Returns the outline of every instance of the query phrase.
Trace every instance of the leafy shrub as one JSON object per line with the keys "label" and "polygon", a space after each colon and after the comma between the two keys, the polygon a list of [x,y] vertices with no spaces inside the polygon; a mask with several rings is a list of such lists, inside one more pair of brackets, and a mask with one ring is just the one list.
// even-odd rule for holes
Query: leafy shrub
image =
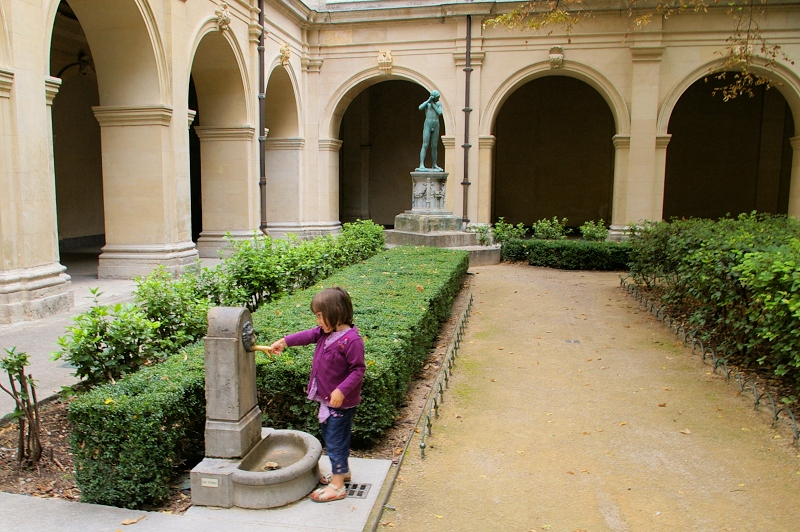
{"label": "leafy shrub", "polygon": [[565,239],[570,230],[565,227],[568,220],[564,218],[560,221],[554,216],[552,220],[544,219],[538,221],[533,224],[531,230],[533,239],[552,240],[556,240]]}
{"label": "leafy shrub", "polygon": [[526,237],[528,230],[522,223],[519,223],[515,226],[509,223],[505,222],[504,217],[500,217],[494,225],[492,229],[492,233],[494,242],[502,245],[506,242],[513,239],[523,239]]}
{"label": "leafy shrub", "polygon": [[176,280],[164,267],[160,266],[146,277],[136,279],[137,287],[134,293],[135,301],[148,319],[158,324],[155,330],[159,351],[165,352],[177,349],[202,338],[207,328],[207,317],[210,301],[197,288],[197,277],[192,274],[184,274]]}
{"label": "leafy shrub", "polygon": [[70,442],[76,469],[75,478],[81,492],[81,501],[133,508],[149,503],[157,503],[170,495],[170,478],[185,462],[202,456],[205,415],[203,345],[197,344],[190,347],[182,354],[172,356],[161,364],[146,368],[113,384],[106,384],[78,397],[70,403],[69,418],[73,426]]}
{"label": "leafy shrub", "polygon": [[501,249],[501,258],[505,261],[524,261],[533,266],[546,267],[569,270],[593,270],[610,271],[627,270],[628,266],[630,247],[626,242],[598,242],[578,240],[533,240],[512,240],[504,244]]}
{"label": "leafy shrub", "polygon": [[699,331],[701,339],[714,345],[718,354],[733,357],[742,364],[764,364],[781,374],[793,373],[800,383],[800,360],[792,353],[800,353],[800,345],[796,331],[800,326],[800,319],[795,315],[794,280],[796,265],[796,239],[800,239],[800,222],[781,216],[749,214],[717,221],[694,219],[649,224],[631,238],[631,276],[638,285],[651,292],[665,304],[670,313],[683,319],[690,328]]}
{"label": "leafy shrub", "polygon": [[98,289],[93,289],[94,303],[89,309],[73,318],[74,325],[67,327],[68,334],[57,339],[62,351],[53,352],[52,357],[55,361],[63,357],[76,369],[75,375],[91,385],[117,379],[124,375],[134,372],[143,364],[150,364],[158,359],[156,331],[160,324],[149,320],[141,310],[132,304],[100,305],[98,301],[99,294]]}
{"label": "leafy shrub", "polygon": [[11,397],[15,404],[12,418],[16,419],[18,426],[17,451],[16,458],[18,463],[33,465],[38,463],[42,454],[42,447],[40,437],[40,422],[35,381],[24,371],[29,362],[28,354],[24,352],[18,352],[15,347],[5,349],[6,355],[0,359],[0,368],[6,372],[9,380],[9,389],[0,382],[0,388]]}
{"label": "leafy shrub", "polygon": [[489,246],[493,244],[492,237],[492,229],[491,224],[470,224],[467,228],[468,232],[476,233],[478,236],[478,241],[479,245],[484,246]]}
{"label": "leafy shrub", "polygon": [[590,221],[585,222],[579,229],[583,239],[589,241],[603,241],[607,239],[609,234],[608,228],[606,228],[603,220],[602,219],[598,222]]}

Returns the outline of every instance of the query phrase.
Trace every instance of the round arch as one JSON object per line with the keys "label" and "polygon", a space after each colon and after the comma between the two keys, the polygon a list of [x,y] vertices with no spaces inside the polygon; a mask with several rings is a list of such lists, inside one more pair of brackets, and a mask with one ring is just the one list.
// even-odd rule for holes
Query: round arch
{"label": "round arch", "polygon": [[[101,106],[170,104],[172,99],[171,81],[164,48],[154,14],[146,0],[119,0],[113,3],[100,0],[71,0],[70,5],[80,22],[90,46],[97,75]],[[61,0],[51,0],[48,10],[48,22],[52,28]],[[44,63],[48,69],[52,37],[52,32],[45,43],[45,55],[48,59]]]}
{"label": "round arch", "polygon": [[[795,131],[800,131],[800,80],[795,73],[778,63],[768,70],[765,66],[765,61],[760,58],[752,65],[753,70],[763,75],[768,75],[778,82],[775,87],[786,100],[793,115]],[[686,75],[674,86],[665,99],[659,111],[657,123],[657,135],[664,135],[668,133],[669,122],[677,102],[690,86],[713,70],[721,67],[724,63],[723,58],[707,63],[695,69]]]}
{"label": "round arch", "polygon": [[625,100],[613,84],[607,78],[597,71],[583,64],[570,61],[557,70],[551,68],[549,61],[543,61],[529,66],[516,72],[501,84],[489,100],[482,114],[479,127],[480,135],[485,136],[493,134],[498,113],[507,99],[516,89],[533,80],[541,77],[555,75],[571,77],[586,83],[597,91],[607,103],[614,118],[617,135],[628,135],[630,131],[630,114]]}
{"label": "round arch", "polygon": [[[320,126],[320,138],[337,138],[342,119],[346,110],[355,97],[365,89],[379,82],[397,80],[410,81],[422,86],[428,90],[437,90],[442,93],[433,81],[413,70],[402,67],[393,67],[391,75],[380,74],[376,68],[365,70],[356,74],[343,83],[330,99],[326,106]],[[455,130],[455,118],[447,98],[442,94],[440,98],[443,106],[444,131],[451,135]]]}
{"label": "round arch", "polygon": [[[242,97],[241,102],[245,106],[236,114],[240,124],[254,124],[257,120],[257,109],[252,102],[253,96],[244,55],[239,43],[231,31],[219,32],[216,18],[210,17],[203,21],[195,32],[195,37],[191,45],[189,52],[188,70],[185,75],[187,80],[193,73],[199,50],[202,43],[209,35],[218,34],[225,40],[235,61],[237,73],[242,85]],[[224,53],[221,47],[217,47],[219,53]]]}
{"label": "round arch", "polygon": [[[270,131],[270,135],[283,138],[290,137],[303,137],[303,127],[304,123],[296,76],[290,65],[283,66],[277,59],[268,69],[266,89],[266,106],[267,122],[266,126]],[[270,119],[274,116],[275,120]]]}

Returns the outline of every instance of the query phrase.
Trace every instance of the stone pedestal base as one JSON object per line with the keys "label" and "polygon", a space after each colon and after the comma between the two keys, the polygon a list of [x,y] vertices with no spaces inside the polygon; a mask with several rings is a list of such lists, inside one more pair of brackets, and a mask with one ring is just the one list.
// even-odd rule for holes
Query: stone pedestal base
{"label": "stone pedestal base", "polygon": [[0,324],[6,324],[39,319],[66,311],[73,307],[74,301],[70,277],[64,273],[66,268],[58,262],[46,265],[28,268],[0,271]]}
{"label": "stone pedestal base", "polygon": [[396,231],[426,233],[437,231],[461,232],[463,223],[461,218],[457,217],[446,211],[416,211],[412,210],[401,214],[395,217],[395,224],[394,228]]}
{"label": "stone pedestal base", "polygon": [[117,279],[131,279],[138,276],[145,276],[149,274],[159,265],[163,265],[166,270],[174,274],[178,274],[193,266],[199,254],[191,241],[177,244],[149,245],[107,245],[102,248],[102,253],[99,258],[98,273],[98,278]]}

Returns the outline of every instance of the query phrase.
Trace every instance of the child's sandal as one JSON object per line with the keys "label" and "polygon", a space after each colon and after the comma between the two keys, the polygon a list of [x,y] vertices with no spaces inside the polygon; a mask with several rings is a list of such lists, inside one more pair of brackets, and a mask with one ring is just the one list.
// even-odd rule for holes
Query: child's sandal
{"label": "child's sandal", "polygon": [[[347,492],[345,487],[338,488],[329,485],[319,488],[312,492],[309,498],[315,502],[321,503],[330,502],[346,498]],[[333,494],[330,494],[332,490]]]}
{"label": "child's sandal", "polygon": [[[331,473],[326,475],[322,475],[319,480],[319,484],[326,486],[331,482],[332,477]],[[347,473],[344,479],[344,482],[347,483],[351,482],[352,478],[352,477],[351,473]]]}

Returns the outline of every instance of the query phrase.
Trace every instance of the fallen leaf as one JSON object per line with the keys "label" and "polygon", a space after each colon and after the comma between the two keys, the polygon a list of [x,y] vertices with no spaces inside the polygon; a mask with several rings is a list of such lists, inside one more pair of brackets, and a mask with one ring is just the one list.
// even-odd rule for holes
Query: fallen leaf
{"label": "fallen leaf", "polygon": [[775,434],[774,439],[781,439],[781,436],[780,435],[776,435]]}
{"label": "fallen leaf", "polygon": [[127,519],[122,521],[121,524],[124,525],[130,525],[138,523],[140,521],[146,517],[146,514],[144,514],[139,517],[135,519]]}
{"label": "fallen leaf", "polygon": [[424,289],[424,287],[422,285],[418,285],[417,284],[416,289],[418,292],[422,292]]}
{"label": "fallen leaf", "polygon": [[576,474],[575,473],[571,471],[567,471],[568,474],[572,475]]}
{"label": "fallen leaf", "polygon": [[679,431],[680,433],[690,435],[688,434],[692,434],[692,432],[687,428],[684,429]]}
{"label": "fallen leaf", "polygon": [[491,380],[490,378],[490,382],[497,382],[496,379],[492,378]]}
{"label": "fallen leaf", "polygon": [[661,407],[666,407],[666,403],[662,403],[657,406]]}
{"label": "fallen leaf", "polygon": [[624,426],[627,425],[627,422],[620,422],[619,424],[620,426]]}
{"label": "fallen leaf", "polygon": [[401,449],[395,449],[394,454],[397,456],[401,455],[403,452],[403,450]]}
{"label": "fallen leaf", "polygon": [[436,514],[435,517],[438,519],[443,519],[443,516],[441,515]]}

